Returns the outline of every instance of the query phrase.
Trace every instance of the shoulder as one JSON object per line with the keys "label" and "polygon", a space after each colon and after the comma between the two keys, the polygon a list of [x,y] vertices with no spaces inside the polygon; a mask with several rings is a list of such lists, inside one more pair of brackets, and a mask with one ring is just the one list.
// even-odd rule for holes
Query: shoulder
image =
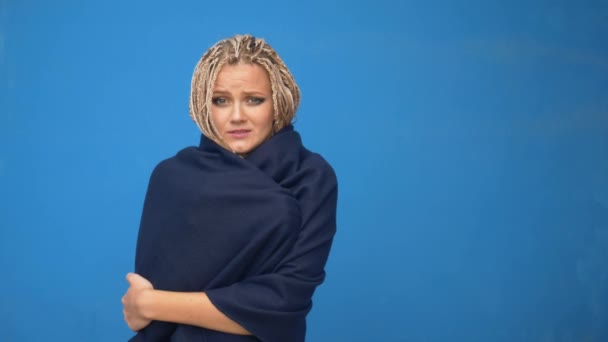
{"label": "shoulder", "polygon": [[337,188],[338,182],[336,172],[329,162],[320,154],[309,150],[303,147],[302,158],[302,162],[301,167],[306,171],[315,176],[314,177],[321,186],[331,189],[333,188]]}
{"label": "shoulder", "polygon": [[151,178],[161,177],[165,177],[175,173],[184,167],[184,165],[188,163],[188,160],[192,159],[192,155],[195,153],[196,147],[191,146],[182,149],[172,156],[164,159],[157,163],[152,172]]}
{"label": "shoulder", "polygon": [[337,208],[338,194],[338,181],[335,170],[326,159],[320,154],[304,149],[302,153],[301,174],[299,186],[295,192],[296,197],[302,205],[303,221],[306,223],[312,220],[323,221],[323,229],[328,232],[335,231],[335,220]]}

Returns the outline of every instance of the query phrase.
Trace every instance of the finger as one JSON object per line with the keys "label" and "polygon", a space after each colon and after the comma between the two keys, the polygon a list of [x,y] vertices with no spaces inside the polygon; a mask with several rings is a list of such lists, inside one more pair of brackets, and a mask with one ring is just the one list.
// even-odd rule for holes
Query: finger
{"label": "finger", "polygon": [[143,282],[147,282],[147,280],[140,275],[136,273],[130,273],[128,276],[128,281],[132,284],[140,284]]}

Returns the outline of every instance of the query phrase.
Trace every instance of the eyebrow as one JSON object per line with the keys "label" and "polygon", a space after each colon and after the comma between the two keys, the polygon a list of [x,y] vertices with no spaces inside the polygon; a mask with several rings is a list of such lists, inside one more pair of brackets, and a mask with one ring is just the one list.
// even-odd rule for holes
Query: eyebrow
{"label": "eyebrow", "polygon": [[[263,91],[257,90],[246,90],[241,93],[244,93],[246,95],[253,95],[266,96],[270,96]],[[217,89],[213,91],[213,94],[219,94],[230,95],[232,94],[228,91],[223,89]]]}

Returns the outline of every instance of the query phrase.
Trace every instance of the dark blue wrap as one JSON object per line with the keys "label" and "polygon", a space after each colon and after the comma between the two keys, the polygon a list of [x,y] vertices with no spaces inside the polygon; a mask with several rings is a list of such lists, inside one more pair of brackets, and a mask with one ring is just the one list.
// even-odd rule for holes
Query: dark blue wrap
{"label": "dark blue wrap", "polygon": [[146,194],[136,250],[135,272],[150,280],[156,289],[172,291],[205,291],[212,302],[219,310],[251,332],[255,336],[241,336],[185,325],[154,321],[129,341],[196,341],[217,342],[240,341],[293,342],[304,341],[306,328],[305,318],[312,306],[311,298],[315,289],[324,280],[324,269],[336,227],[337,181],[333,170],[322,157],[304,148],[299,135],[291,126],[287,126],[243,159],[203,136],[199,147],[184,148],[175,156],[160,163],[153,171]]}

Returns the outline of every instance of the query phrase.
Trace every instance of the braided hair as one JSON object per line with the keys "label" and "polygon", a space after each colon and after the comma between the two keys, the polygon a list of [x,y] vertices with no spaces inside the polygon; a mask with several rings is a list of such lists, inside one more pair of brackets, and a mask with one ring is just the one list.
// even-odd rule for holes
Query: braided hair
{"label": "braided hair", "polygon": [[190,115],[204,135],[222,146],[227,147],[214,125],[210,115],[213,91],[217,76],[224,64],[234,65],[240,63],[255,63],[263,67],[267,72],[271,85],[273,105],[273,134],[293,122],[300,100],[300,91],[292,75],[285,64],[273,48],[262,39],[248,35],[237,35],[220,41],[207,50],[197,64],[192,77],[190,101]]}

